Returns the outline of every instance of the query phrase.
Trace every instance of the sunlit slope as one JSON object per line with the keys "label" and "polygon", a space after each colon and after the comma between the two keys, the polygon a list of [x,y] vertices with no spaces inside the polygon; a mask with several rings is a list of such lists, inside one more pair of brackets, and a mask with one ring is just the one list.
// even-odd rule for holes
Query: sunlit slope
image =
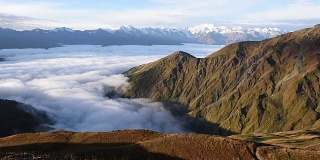
{"label": "sunlit slope", "polygon": [[270,133],[264,134],[266,133],[245,134],[232,135],[231,138],[236,139],[244,140],[258,143],[262,143],[284,147],[291,148],[295,148],[307,150],[315,150],[319,151],[320,149],[320,133],[319,131],[307,130],[297,130],[299,131],[294,131],[278,132]]}
{"label": "sunlit slope", "polygon": [[159,101],[179,102],[189,108],[191,115],[205,118],[210,122],[219,124],[221,128],[240,133],[271,132],[311,128],[315,129],[319,128],[320,96],[320,26],[318,26],[297,31],[259,42],[242,42],[229,45],[207,57],[202,59],[196,58],[187,53],[180,51],[152,63],[136,67],[124,73],[130,78],[131,87],[125,94],[126,97],[144,97]]}

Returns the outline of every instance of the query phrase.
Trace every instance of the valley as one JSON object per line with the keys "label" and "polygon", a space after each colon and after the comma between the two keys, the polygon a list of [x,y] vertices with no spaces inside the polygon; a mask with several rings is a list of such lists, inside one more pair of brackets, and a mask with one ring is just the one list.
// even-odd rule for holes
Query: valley
{"label": "valley", "polygon": [[268,1],[206,0],[202,1],[186,0],[110,0],[106,1],[100,0],[0,0],[0,160],[144,160],[320,160],[320,0],[286,0]]}
{"label": "valley", "polygon": [[[99,47],[94,46],[80,55],[77,50],[80,46],[71,46],[46,50],[23,50],[27,55],[19,54],[17,50],[4,50],[2,65],[1,98],[0,105],[2,113],[1,120],[0,159],[133,159],[137,156],[141,159],[317,159],[320,155],[319,147],[320,67],[320,27],[317,25],[312,28],[308,28],[260,41],[248,41],[230,44],[211,54],[198,58],[185,51],[177,51],[167,56],[162,54],[148,55],[136,55],[130,52],[123,56],[110,54],[114,52],[108,48],[109,54]],[[204,55],[208,49],[205,45],[202,51],[196,46],[199,55]],[[194,50],[193,45],[189,45],[190,51]],[[153,53],[159,53],[156,48]]]}

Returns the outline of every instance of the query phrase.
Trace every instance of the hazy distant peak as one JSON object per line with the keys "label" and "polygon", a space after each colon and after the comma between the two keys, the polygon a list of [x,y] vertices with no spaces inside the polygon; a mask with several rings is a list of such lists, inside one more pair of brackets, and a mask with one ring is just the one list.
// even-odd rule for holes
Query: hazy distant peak
{"label": "hazy distant peak", "polygon": [[133,26],[129,25],[122,25],[124,26],[120,26],[118,30],[130,31],[135,30],[137,29]]}
{"label": "hazy distant peak", "polygon": [[[1,44],[0,49],[10,48],[47,48],[59,46],[61,44],[69,45],[76,44],[115,45],[124,45],[133,44],[140,45],[167,44],[175,45],[185,43],[196,43],[218,45],[223,45],[243,41],[257,41],[276,36],[287,32],[276,28],[254,28],[232,27],[220,26],[213,24],[206,23],[201,25],[189,28],[151,28],[153,27],[138,28],[131,25],[125,25],[115,28],[109,28],[90,30],[75,30],[65,27],[56,28],[52,30],[39,29],[20,31],[0,29],[2,35],[5,35],[10,38],[0,37],[0,41],[5,42]],[[29,39],[33,39],[32,43]]]}
{"label": "hazy distant peak", "polygon": [[76,31],[70,28],[64,27],[60,27],[56,28],[50,31],[55,32],[65,31],[69,32],[73,32]]}
{"label": "hazy distant peak", "polygon": [[37,32],[43,31],[45,30],[38,28],[34,28],[36,29],[31,30]]}

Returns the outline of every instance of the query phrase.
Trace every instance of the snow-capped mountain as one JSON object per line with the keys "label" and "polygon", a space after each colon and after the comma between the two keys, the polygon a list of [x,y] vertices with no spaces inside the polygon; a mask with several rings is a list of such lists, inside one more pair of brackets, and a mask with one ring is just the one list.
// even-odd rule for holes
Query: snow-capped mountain
{"label": "snow-capped mountain", "polygon": [[0,28],[0,49],[9,48],[46,48],[55,47],[61,45],[87,44],[98,45],[174,45],[186,43],[223,44],[227,44],[240,41],[253,40],[260,40],[273,37],[287,32],[276,28],[249,28],[217,26],[213,24],[203,24],[198,26],[180,29],[174,28],[150,28],[152,27],[138,28],[130,25],[126,25],[115,28],[111,28],[91,30],[74,30],[70,28],[63,27],[50,30],[37,29],[26,31],[17,31],[10,29],[4,29]]}
{"label": "snow-capped mountain", "polygon": [[[244,33],[253,31],[258,32],[262,34],[272,34],[281,32],[281,30],[277,28],[245,28],[238,26],[240,27],[228,27],[230,28],[223,26],[217,26],[213,24],[209,24],[205,23],[207,24],[202,24],[194,27],[190,27],[189,30],[192,34],[205,34],[213,32],[221,34],[234,33]],[[276,36],[275,34],[274,36]]]}
{"label": "snow-capped mountain", "polygon": [[163,28],[153,28],[149,27],[145,28],[136,28],[130,25],[127,25],[116,28],[110,29],[104,29],[110,33],[123,32],[140,37],[147,35],[151,36],[168,37],[173,38],[175,37],[191,39],[199,43],[210,44],[227,44],[236,42],[241,41],[252,40],[256,41],[274,37],[281,34],[287,33],[287,31],[276,28],[251,28],[235,27],[217,26],[213,24],[204,24],[193,27],[181,29]]}
{"label": "snow-capped mountain", "polygon": [[278,29],[279,28],[251,28],[233,27],[217,26],[213,24],[204,24],[193,27],[190,27],[189,30],[193,36],[197,39],[199,43],[212,44],[228,44],[241,41],[256,41],[274,37],[281,34],[287,33],[287,31]]}
{"label": "snow-capped mountain", "polygon": [[287,31],[276,28],[251,28],[235,27],[217,26],[213,24],[209,24],[205,23],[207,24],[202,24],[197,26],[186,28],[179,29],[173,28],[153,28],[149,27],[143,28],[135,28],[134,26],[128,25],[121,26],[117,28],[105,29],[111,33],[120,32],[124,32],[131,35],[135,35],[139,37],[146,35],[158,36],[163,37],[167,36],[184,37],[195,40],[199,43],[210,44],[227,44],[236,42],[240,41],[253,40],[262,40],[267,38],[271,38],[281,34],[287,33]]}

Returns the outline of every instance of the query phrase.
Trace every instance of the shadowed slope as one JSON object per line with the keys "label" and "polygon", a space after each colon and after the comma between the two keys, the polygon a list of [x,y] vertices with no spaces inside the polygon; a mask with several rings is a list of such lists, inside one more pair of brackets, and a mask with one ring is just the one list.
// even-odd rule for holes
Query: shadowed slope
{"label": "shadowed slope", "polygon": [[319,128],[320,94],[320,25],[314,27],[290,33],[270,39],[259,42],[242,42],[229,45],[209,56],[201,59],[182,52],[177,52],[169,56],[152,63],[133,68],[125,73],[130,79],[132,86],[125,94],[126,97],[142,97],[160,101],[178,102],[186,106],[190,111],[190,115],[202,117],[211,122],[219,124],[223,128],[234,132],[243,133],[266,132],[284,131],[300,129],[308,127]]}
{"label": "shadowed slope", "polygon": [[30,106],[14,101],[6,100],[1,100],[0,98],[0,137],[3,137],[8,136],[14,134],[39,131],[47,130],[50,129],[43,126],[40,126],[45,123],[49,123],[49,121],[45,113],[38,111],[37,111]]}

